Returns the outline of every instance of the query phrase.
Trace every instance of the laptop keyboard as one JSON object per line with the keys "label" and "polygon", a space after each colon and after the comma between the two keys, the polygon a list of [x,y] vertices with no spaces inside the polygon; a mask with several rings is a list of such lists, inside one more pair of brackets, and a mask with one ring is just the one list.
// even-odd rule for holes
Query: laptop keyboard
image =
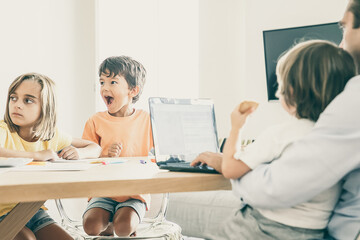
{"label": "laptop keyboard", "polygon": [[216,173],[218,172],[214,169],[206,165],[190,166],[190,162],[188,162],[184,160],[182,160],[176,157],[171,157],[166,161],[157,163],[161,169],[176,170],[180,171],[183,170],[187,170],[190,172],[201,172]]}
{"label": "laptop keyboard", "polygon": [[189,162],[179,162],[177,163],[169,163],[166,165],[173,167],[178,167],[190,169],[194,168],[199,169],[212,169],[210,168],[209,167],[205,165],[192,166],[191,167]]}
{"label": "laptop keyboard", "polygon": [[[190,167],[190,162],[187,162],[176,157],[171,157],[165,162],[164,163],[165,165],[174,167],[189,168],[195,168],[191,166]],[[198,166],[197,168],[199,168]]]}
{"label": "laptop keyboard", "polygon": [[176,163],[167,163],[167,165],[177,167],[187,167],[191,168],[193,167],[189,165],[191,164],[187,162],[180,162]]}

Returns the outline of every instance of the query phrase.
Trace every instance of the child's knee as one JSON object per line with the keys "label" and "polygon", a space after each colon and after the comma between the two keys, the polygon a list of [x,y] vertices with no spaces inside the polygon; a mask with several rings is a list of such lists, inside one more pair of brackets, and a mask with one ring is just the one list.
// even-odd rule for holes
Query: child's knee
{"label": "child's knee", "polygon": [[116,235],[122,237],[129,236],[134,232],[136,227],[131,224],[131,222],[122,222],[115,225],[114,223],[114,231]]}
{"label": "child's knee", "polygon": [[16,235],[16,237],[12,240],[36,240],[36,238],[32,231],[29,229],[25,227]]}
{"label": "child's knee", "polygon": [[110,212],[100,208],[93,208],[87,211],[86,211],[83,217],[83,226],[84,230],[88,235],[92,235],[93,236],[98,235],[108,227],[109,223],[110,216]]}
{"label": "child's knee", "polygon": [[130,236],[136,229],[139,223],[139,218],[135,210],[131,208],[127,207],[126,207],[119,209],[117,213],[115,214],[113,223],[114,231],[115,232],[117,236]]}
{"label": "child's knee", "polygon": [[100,220],[95,217],[91,216],[86,216],[88,217],[84,217],[83,222],[83,226],[85,233],[91,236],[96,236],[100,234],[106,227]]}

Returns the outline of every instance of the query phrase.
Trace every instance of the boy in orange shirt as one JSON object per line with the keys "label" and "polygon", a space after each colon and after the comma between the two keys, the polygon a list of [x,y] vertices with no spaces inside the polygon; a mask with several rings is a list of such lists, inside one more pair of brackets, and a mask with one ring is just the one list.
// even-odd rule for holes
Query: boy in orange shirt
{"label": "boy in orange shirt", "polygon": [[[121,56],[117,57],[110,57],[104,60],[99,68],[100,85],[101,85],[100,93],[107,107],[108,111],[95,113],[86,123],[83,134],[83,138],[94,142],[98,144],[102,147],[101,157],[124,157],[147,156],[149,151],[153,147],[149,114],[142,110],[138,110],[134,109],[132,104],[138,100],[143,88],[145,81],[146,71],[142,64],[126,56]],[[89,235],[113,235],[114,231],[119,236],[127,236],[134,235],[135,231],[145,214],[146,209],[149,207],[150,195],[145,193],[144,195],[124,196],[109,198],[92,198],[89,202],[83,217],[83,225],[85,232]]]}

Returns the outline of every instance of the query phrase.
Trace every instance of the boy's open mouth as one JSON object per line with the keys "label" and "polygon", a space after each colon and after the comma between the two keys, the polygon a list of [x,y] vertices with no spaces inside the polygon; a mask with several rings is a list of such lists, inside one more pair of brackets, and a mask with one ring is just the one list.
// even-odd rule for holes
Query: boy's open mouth
{"label": "boy's open mouth", "polygon": [[114,98],[110,96],[105,96],[105,98],[107,105],[111,105],[111,104],[114,100]]}

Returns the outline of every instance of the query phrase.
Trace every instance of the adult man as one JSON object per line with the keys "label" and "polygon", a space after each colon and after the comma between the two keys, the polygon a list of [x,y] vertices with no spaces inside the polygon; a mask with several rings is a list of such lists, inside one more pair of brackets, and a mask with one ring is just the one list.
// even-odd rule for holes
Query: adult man
{"label": "adult man", "polygon": [[[360,229],[360,150],[358,150],[360,146],[360,75],[350,80],[341,94],[333,100],[320,117],[311,133],[304,138],[295,142],[286,149],[278,160],[259,166],[240,179],[232,181],[234,194],[246,203],[256,208],[282,208],[292,206],[307,201],[324,190],[329,188],[341,180],[343,181],[343,191],[328,226],[329,235],[337,239],[354,239],[358,236]],[[344,30],[341,46],[352,54],[360,70],[360,0],[350,0],[341,23]],[[206,153],[199,156],[199,158],[212,158],[211,162],[220,162],[219,155]],[[201,162],[208,162],[208,159]]]}
{"label": "adult man", "polygon": [[[329,235],[337,239],[354,239],[358,236],[360,229],[360,120],[360,74],[349,81],[345,89],[327,108],[320,117],[313,130],[308,136],[301,140],[293,143],[283,154],[278,161],[258,167],[241,179],[233,181],[233,188],[236,195],[252,206],[256,207],[269,208],[287,207],[308,200],[317,194],[330,187],[340,180],[344,182],[342,195],[328,226]],[[343,18],[340,22],[344,30],[341,46],[352,54],[360,70],[360,0],[350,0]]]}

